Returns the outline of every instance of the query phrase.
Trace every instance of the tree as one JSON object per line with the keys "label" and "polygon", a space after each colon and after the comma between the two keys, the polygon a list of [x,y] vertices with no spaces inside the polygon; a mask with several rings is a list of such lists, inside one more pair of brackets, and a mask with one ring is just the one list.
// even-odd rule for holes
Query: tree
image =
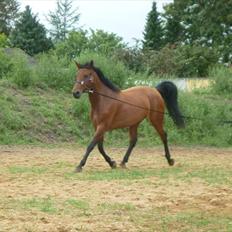
{"label": "tree", "polygon": [[162,21],[160,15],[157,11],[156,3],[154,1],[152,5],[152,10],[148,13],[147,20],[145,27],[144,34],[143,48],[145,49],[149,49],[158,50],[162,48],[164,42],[163,39],[163,32]]}
{"label": "tree", "polygon": [[89,43],[88,45],[89,49],[90,49],[96,52],[99,52],[107,54],[118,49],[124,48],[125,46],[125,45],[122,38],[113,33],[109,33],[99,29],[97,30],[91,30],[91,34],[89,38]]}
{"label": "tree", "polygon": [[8,36],[12,28],[14,21],[17,17],[18,15],[19,5],[17,1],[15,0],[1,0],[0,3],[0,33],[3,33]]}
{"label": "tree", "polygon": [[27,5],[25,10],[21,15],[19,19],[16,23],[15,27],[10,36],[10,39],[11,43],[14,47],[18,47],[20,48],[30,55],[32,55],[49,50],[53,45],[52,44],[51,40],[47,38],[46,34],[46,30],[44,26],[37,21],[37,16],[33,15],[29,6],[28,7]]}
{"label": "tree", "polygon": [[62,41],[64,41],[67,37],[69,32],[74,30],[77,29],[77,24],[79,20],[80,14],[77,13],[78,9],[72,9],[72,0],[57,0],[57,8],[55,12],[50,12],[47,18],[52,27],[50,31],[50,33],[53,38],[55,42]]}
{"label": "tree", "polygon": [[181,17],[179,13],[176,9],[174,4],[176,4],[175,2],[170,4],[169,4],[164,7],[165,11],[165,12],[163,15],[166,20],[165,24],[164,35],[165,44],[167,44],[167,43],[172,45],[181,40],[183,32],[183,28],[180,22],[181,22]]}
{"label": "tree", "polygon": [[[176,39],[180,41],[185,44],[206,46],[210,48],[216,48],[220,53],[222,62],[232,62],[232,49],[231,51],[232,43],[232,0],[222,0],[218,1],[212,0],[205,1],[199,0],[194,1],[192,0],[174,0],[174,2],[168,5],[165,9],[165,16],[167,20],[166,29],[166,38],[169,39],[168,36],[172,33],[172,41]],[[177,28],[177,33],[172,32]],[[173,23],[170,27],[169,23]]]}
{"label": "tree", "polygon": [[79,56],[81,52],[88,48],[88,42],[87,31],[81,30],[78,31],[74,31],[70,32],[66,40],[64,41],[58,42],[55,46],[55,50],[56,54],[60,57],[68,56],[68,58],[73,59],[78,56]]}

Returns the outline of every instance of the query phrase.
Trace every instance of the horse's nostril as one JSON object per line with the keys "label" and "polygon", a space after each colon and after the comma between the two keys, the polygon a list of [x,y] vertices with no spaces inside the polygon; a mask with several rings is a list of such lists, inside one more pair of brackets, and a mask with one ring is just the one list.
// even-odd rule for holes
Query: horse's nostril
{"label": "horse's nostril", "polygon": [[79,98],[81,94],[79,93],[81,92],[76,91],[78,92],[73,92],[74,99],[75,98]]}

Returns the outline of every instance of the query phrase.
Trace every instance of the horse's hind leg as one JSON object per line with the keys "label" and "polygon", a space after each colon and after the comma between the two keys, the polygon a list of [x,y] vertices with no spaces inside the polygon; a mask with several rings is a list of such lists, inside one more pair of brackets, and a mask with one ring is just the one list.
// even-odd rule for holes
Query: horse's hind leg
{"label": "horse's hind leg", "polygon": [[168,163],[170,166],[174,165],[174,159],[172,159],[170,154],[168,144],[167,133],[164,131],[163,126],[163,114],[160,114],[155,113],[151,114],[149,119],[157,131],[164,145],[165,154],[166,160],[167,158]]}
{"label": "horse's hind leg", "polygon": [[137,132],[138,124],[135,125],[130,127],[129,129],[130,139],[130,143],[125,155],[120,165],[122,168],[126,168],[126,164],[128,161],[131,153],[137,142]]}
{"label": "horse's hind leg", "polygon": [[112,168],[116,168],[117,166],[115,161],[113,160],[111,160],[111,159],[106,153],[103,146],[103,140],[104,142],[103,136],[100,141],[98,143],[98,149],[99,151],[102,155],[106,161],[110,166]]}

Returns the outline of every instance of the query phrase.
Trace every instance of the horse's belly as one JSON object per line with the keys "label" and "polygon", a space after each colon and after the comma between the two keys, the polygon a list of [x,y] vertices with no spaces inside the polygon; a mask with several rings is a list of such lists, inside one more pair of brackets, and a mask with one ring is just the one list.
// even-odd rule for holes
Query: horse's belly
{"label": "horse's belly", "polygon": [[110,130],[118,128],[124,128],[129,127],[136,124],[140,123],[147,115],[147,111],[146,110],[138,109],[137,110],[133,109],[126,109],[128,110],[121,111],[116,114],[111,123],[109,126],[110,126]]}

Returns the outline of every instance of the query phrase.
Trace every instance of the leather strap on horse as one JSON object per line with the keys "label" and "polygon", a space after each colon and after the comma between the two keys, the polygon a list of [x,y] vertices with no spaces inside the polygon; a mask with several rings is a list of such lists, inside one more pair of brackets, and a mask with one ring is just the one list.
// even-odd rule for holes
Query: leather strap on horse
{"label": "leather strap on horse", "polygon": [[[95,93],[101,96],[117,101],[131,106],[145,110],[146,110],[166,115],[170,115],[166,112],[163,112],[152,109],[148,109],[144,107],[133,104],[129,102],[124,101],[120,99],[116,98],[110,96],[99,92],[95,90],[89,88],[85,85],[87,88],[86,92],[91,94]],[[202,121],[205,119],[196,117],[188,116],[182,116],[184,115],[180,116],[183,117],[184,119],[197,120]],[[232,124],[232,120],[226,120],[222,121],[217,121],[219,125],[220,124]]]}

